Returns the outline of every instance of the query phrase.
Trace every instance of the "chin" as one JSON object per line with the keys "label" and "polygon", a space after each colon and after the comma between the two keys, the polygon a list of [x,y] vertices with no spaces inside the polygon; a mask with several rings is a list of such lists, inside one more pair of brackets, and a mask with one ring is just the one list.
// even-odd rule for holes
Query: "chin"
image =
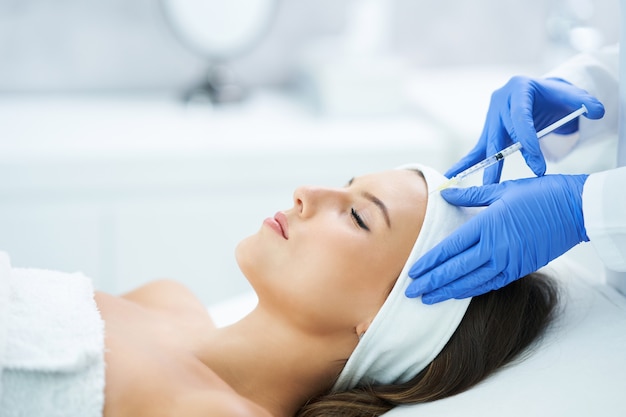
{"label": "chin", "polygon": [[265,287],[275,280],[280,269],[280,258],[276,253],[276,248],[259,234],[254,234],[242,240],[235,248],[235,258],[241,272],[256,291],[260,287]]}
{"label": "chin", "polygon": [[262,253],[263,244],[258,240],[259,236],[256,234],[245,238],[236,245],[235,252],[235,259],[239,268],[248,281],[252,284],[255,278],[263,268],[263,260],[267,260],[267,254]]}
{"label": "chin", "polygon": [[251,236],[244,239],[238,243],[235,249],[235,259],[240,269],[245,273],[246,266],[250,264],[251,253],[251,246],[249,241],[253,238]]}

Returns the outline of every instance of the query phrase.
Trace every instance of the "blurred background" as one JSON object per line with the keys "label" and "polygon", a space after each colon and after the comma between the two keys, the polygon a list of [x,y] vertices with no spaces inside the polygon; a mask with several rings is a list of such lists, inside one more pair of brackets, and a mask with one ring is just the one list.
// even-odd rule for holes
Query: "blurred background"
{"label": "blurred background", "polygon": [[577,53],[618,42],[619,0],[476,0],[472,2],[405,0],[0,0],[0,249],[8,252],[15,266],[81,271],[95,279],[96,288],[118,294],[156,278],[170,277],[185,282],[207,305],[248,290],[232,255],[238,241],[259,229],[263,219],[291,206],[292,189],[304,183],[342,185],[349,177],[411,161],[425,162],[443,171],[470,148],[479,136],[491,93],[515,74],[538,76]]}

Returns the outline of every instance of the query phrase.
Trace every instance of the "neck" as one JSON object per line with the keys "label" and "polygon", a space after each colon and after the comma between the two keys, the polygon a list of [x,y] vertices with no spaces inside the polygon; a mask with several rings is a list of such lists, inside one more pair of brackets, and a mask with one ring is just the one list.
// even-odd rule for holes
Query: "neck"
{"label": "neck", "polygon": [[274,416],[292,416],[309,399],[330,389],[341,369],[357,343],[355,334],[350,332],[328,335],[311,334],[295,327],[258,306],[255,310],[239,322],[214,332],[198,355],[202,362],[215,372],[238,393],[266,409]]}

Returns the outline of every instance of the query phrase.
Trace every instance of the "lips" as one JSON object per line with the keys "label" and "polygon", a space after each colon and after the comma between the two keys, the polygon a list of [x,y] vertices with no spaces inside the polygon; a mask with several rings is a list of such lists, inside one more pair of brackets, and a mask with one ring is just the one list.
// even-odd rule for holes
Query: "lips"
{"label": "lips", "polygon": [[289,237],[288,230],[288,221],[286,215],[282,212],[277,212],[274,217],[274,219],[278,224],[280,226],[281,232],[283,236],[287,241]]}
{"label": "lips", "polygon": [[273,230],[284,239],[288,241],[288,223],[286,215],[281,212],[277,212],[274,217],[269,217],[264,220],[264,224]]}

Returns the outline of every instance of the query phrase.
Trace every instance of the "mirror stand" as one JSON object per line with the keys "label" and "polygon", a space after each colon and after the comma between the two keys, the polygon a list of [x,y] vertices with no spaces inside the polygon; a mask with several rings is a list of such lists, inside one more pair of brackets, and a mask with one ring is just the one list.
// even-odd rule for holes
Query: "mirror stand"
{"label": "mirror stand", "polygon": [[225,64],[211,64],[207,70],[202,80],[185,91],[182,98],[185,103],[209,102],[213,104],[220,104],[238,102],[245,98],[246,94],[246,89],[238,79],[233,70]]}
{"label": "mirror stand", "polygon": [[278,0],[159,0],[165,20],[174,34],[182,44],[208,62],[208,67],[202,80],[185,91],[182,98],[187,102],[210,102],[214,104],[237,102],[246,97],[245,88],[232,69],[227,65],[228,61],[249,51],[266,35],[276,14]]}

